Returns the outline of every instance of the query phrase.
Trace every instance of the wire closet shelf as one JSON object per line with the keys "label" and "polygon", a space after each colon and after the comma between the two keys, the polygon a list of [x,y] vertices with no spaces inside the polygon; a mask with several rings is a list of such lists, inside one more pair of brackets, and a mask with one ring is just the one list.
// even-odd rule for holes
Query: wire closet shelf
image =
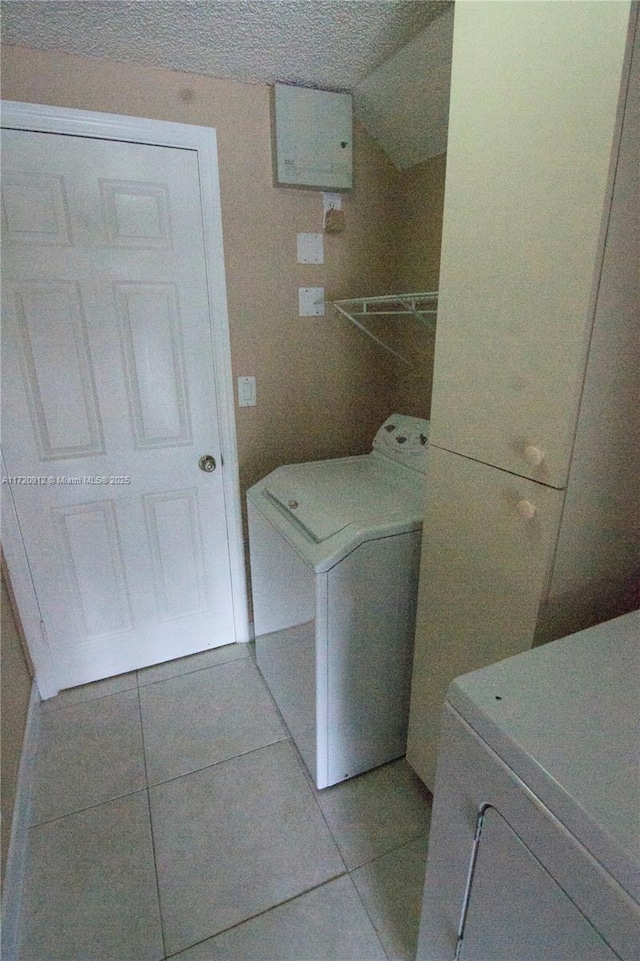
{"label": "wire closet shelf", "polygon": [[426,328],[434,330],[436,324],[438,291],[422,292],[346,299],[331,302],[331,306],[386,351],[413,368],[412,362],[390,346],[367,327],[361,318],[389,317],[394,318],[413,318]]}

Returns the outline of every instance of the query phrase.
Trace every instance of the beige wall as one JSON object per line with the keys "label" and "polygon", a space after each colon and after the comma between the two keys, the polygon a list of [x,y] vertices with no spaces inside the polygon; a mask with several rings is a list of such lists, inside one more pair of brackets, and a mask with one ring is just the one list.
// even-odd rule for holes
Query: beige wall
{"label": "beige wall", "polygon": [[328,299],[437,286],[445,158],[437,157],[400,174],[359,124],[355,129],[354,191],[344,198],[347,228],[342,235],[325,235],[325,265],[313,267],[296,264],[296,233],[322,230],[321,196],[316,192],[272,187],[269,94],[268,87],[19,47],[4,47],[2,61],[3,98],[213,126],[218,134],[223,223],[234,377],[251,374],[257,377],[258,406],[236,410],[242,491],[278,464],[367,451],[375,427],[393,410],[429,414],[431,343],[429,335],[411,338],[407,346],[427,380],[417,379],[329,310],[325,319],[297,317],[297,288],[301,285],[325,286]]}
{"label": "beige wall", "polygon": [[1,615],[0,633],[1,643],[1,751],[2,763],[0,801],[2,826],[1,837],[1,870],[4,877],[17,781],[31,689],[31,680],[12,608],[3,569],[1,585],[0,611]]}
{"label": "beige wall", "polygon": [[395,409],[423,416],[429,414],[432,338],[419,333],[407,346],[426,378],[417,378],[330,309],[324,318],[300,318],[297,314],[297,288],[302,285],[325,286],[327,299],[390,293],[417,283],[435,286],[438,271],[443,163],[442,157],[400,174],[359,124],[354,125],[354,191],[344,195],[346,230],[340,235],[325,235],[325,265],[307,266],[296,264],[296,233],[322,231],[322,204],[320,192],[273,187],[272,174],[269,87],[18,47],[2,48],[2,96],[7,99],[212,126],[217,129],[233,374],[257,377],[257,407],[236,409],[241,492],[279,464],[366,452],[377,427]]}
{"label": "beige wall", "polygon": [[399,285],[404,290],[438,290],[446,165],[446,154],[440,154],[399,173],[400,215],[398,239],[399,261]]}
{"label": "beige wall", "polygon": [[393,290],[397,269],[397,171],[361,127],[355,126],[355,189],[345,200],[347,230],[341,235],[325,236],[325,265],[313,267],[296,264],[296,233],[322,231],[322,204],[319,192],[272,187],[269,87],[10,46],[2,51],[3,98],[139,116],[216,127],[218,135],[223,221],[234,376],[255,374],[257,378],[258,407],[236,410],[242,489],[279,464],[365,451],[377,426],[391,410],[390,381],[395,366],[331,310],[324,319],[297,317],[297,288],[301,285],[325,286],[328,298],[383,293]]}
{"label": "beige wall", "polygon": [[[442,154],[400,172],[398,186],[398,270],[397,289],[403,291],[433,291],[438,289],[446,165],[446,155]],[[434,356],[435,332],[426,330],[418,324],[408,321],[403,323],[394,341],[394,345],[405,356],[411,358],[415,372],[396,364],[396,373],[391,380],[392,405],[396,410],[417,416],[429,416]]]}

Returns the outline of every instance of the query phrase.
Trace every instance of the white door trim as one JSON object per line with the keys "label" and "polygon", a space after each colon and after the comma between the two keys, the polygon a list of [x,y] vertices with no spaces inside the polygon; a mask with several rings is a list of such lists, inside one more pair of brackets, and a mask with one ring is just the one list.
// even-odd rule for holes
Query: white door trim
{"label": "white door trim", "polygon": [[[235,422],[234,400],[223,246],[216,132],[213,128],[89,111],[9,101],[2,101],[1,124],[3,128],[80,136],[194,150],[198,157],[208,291],[209,297],[221,449],[224,466],[223,483],[227,524],[236,642],[247,642],[250,638]],[[8,484],[3,486],[5,554],[13,588],[36,673],[36,681],[42,698],[50,697],[59,690],[52,657],[41,629],[41,620]]]}

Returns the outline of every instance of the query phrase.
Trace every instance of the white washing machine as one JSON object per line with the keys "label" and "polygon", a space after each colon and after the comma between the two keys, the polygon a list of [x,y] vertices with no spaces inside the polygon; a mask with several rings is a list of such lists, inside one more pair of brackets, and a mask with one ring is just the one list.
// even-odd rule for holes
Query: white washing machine
{"label": "white washing machine", "polygon": [[378,429],[371,454],[280,467],[247,491],[250,552],[257,662],[318,789],[326,787],[405,754],[423,508],[424,479],[429,421],[403,415],[393,415]]}
{"label": "white washing machine", "polygon": [[417,960],[429,961],[638,961],[640,954],[640,612],[634,612],[454,680],[444,709]]}

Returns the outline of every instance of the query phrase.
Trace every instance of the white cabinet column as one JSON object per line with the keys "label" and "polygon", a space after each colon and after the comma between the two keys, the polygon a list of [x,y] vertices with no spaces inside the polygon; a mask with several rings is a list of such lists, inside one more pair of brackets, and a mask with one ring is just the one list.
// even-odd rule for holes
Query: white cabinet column
{"label": "white cabinet column", "polygon": [[639,579],[640,431],[634,398],[640,394],[640,346],[637,333],[637,70],[629,77],[637,8],[629,3],[456,2],[449,137],[430,443],[407,759],[431,789],[441,712],[449,682],[456,676],[631,609],[634,600],[624,597],[628,582]]}

